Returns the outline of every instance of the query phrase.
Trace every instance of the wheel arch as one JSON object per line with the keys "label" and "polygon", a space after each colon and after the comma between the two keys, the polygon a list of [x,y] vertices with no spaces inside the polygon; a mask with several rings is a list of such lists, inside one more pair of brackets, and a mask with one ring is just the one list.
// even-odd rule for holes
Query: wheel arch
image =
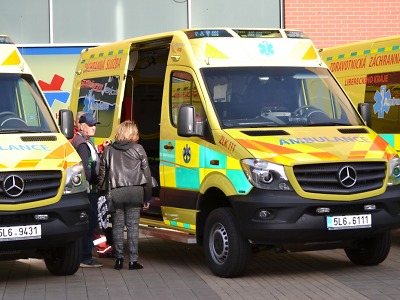
{"label": "wheel arch", "polygon": [[233,184],[226,175],[220,172],[215,171],[210,173],[206,175],[201,184],[200,189],[199,197],[196,208],[198,212],[196,219],[196,230],[197,240],[198,244],[203,245],[203,240],[204,228],[207,217],[212,210],[222,207],[232,207],[229,196],[237,194],[237,190]]}
{"label": "wheel arch", "polygon": [[203,243],[203,239],[205,223],[209,214],[214,210],[221,207],[232,207],[228,196],[225,195],[223,191],[216,187],[212,187],[202,194],[198,202],[198,214],[196,219],[196,223],[197,239],[199,244],[202,245]]}

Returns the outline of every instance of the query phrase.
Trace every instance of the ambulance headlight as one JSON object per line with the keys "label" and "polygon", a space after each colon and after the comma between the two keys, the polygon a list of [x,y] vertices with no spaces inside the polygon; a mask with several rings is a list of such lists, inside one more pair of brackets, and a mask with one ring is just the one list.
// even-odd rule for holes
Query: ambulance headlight
{"label": "ambulance headlight", "polygon": [[79,163],[67,168],[66,173],[66,183],[64,191],[64,194],[71,194],[75,193],[86,192],[86,182],[84,170],[82,163]]}
{"label": "ambulance headlight", "polygon": [[389,161],[389,165],[390,171],[389,175],[388,184],[389,186],[394,185],[396,185],[400,183],[400,159],[397,155],[390,160]]}
{"label": "ambulance headlight", "polygon": [[284,170],[283,166],[263,160],[259,159],[245,159],[241,161],[241,165],[245,175],[251,184],[258,188],[270,190],[284,190],[288,191],[293,189],[292,188],[288,180]]}

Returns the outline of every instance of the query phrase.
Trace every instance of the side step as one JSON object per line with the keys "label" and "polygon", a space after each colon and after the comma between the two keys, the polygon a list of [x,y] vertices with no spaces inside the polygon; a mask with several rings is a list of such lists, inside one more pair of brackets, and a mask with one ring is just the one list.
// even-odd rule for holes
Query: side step
{"label": "side step", "polygon": [[139,228],[141,234],[157,237],[162,239],[175,241],[184,243],[189,244],[196,244],[197,242],[196,237],[195,235],[170,229],[149,226],[147,225],[140,224]]}

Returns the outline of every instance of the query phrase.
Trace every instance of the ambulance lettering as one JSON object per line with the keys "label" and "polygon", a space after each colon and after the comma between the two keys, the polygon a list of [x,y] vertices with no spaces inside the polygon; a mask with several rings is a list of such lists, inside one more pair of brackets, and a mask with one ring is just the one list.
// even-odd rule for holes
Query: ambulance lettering
{"label": "ambulance lettering", "polygon": [[367,78],[368,77],[360,77],[356,78],[352,78],[346,79],[345,80],[344,82],[345,86],[355,85],[366,84]]}
{"label": "ambulance lettering", "polygon": [[220,141],[219,139],[219,144],[225,148],[230,152],[233,153],[235,151],[236,145],[226,138],[227,137],[221,136]]}
{"label": "ambulance lettering", "polygon": [[330,138],[328,137],[318,137],[300,138],[280,139],[280,145],[302,144],[321,143],[336,143],[341,142],[345,143],[350,142],[370,142],[370,141],[367,137],[361,136],[352,136],[354,137],[346,136],[335,136]]}
{"label": "ambulance lettering", "polygon": [[84,64],[84,73],[89,72],[100,70],[103,70],[105,65],[105,60],[102,60],[98,61],[88,62]]}
{"label": "ambulance lettering", "polygon": [[47,145],[0,145],[0,151],[5,151],[18,150],[22,150],[37,151],[35,150],[42,151],[51,151]]}
{"label": "ambulance lettering", "polygon": [[400,54],[387,54],[389,55],[376,56],[372,56],[369,65],[370,68],[375,67],[390,65],[396,65],[400,63]]}
{"label": "ambulance lettering", "polygon": [[117,69],[121,67],[121,58],[117,57],[107,60],[106,64],[106,68],[107,70],[110,69]]}
{"label": "ambulance lettering", "polygon": [[121,65],[122,58],[118,57],[113,57],[115,58],[109,58],[95,61],[87,62],[84,63],[84,68],[83,73],[98,71],[114,69],[118,69],[122,66]]}
{"label": "ambulance lettering", "polygon": [[360,59],[355,59],[347,60],[339,62],[333,62],[330,64],[330,68],[332,72],[343,71],[349,70],[353,70],[365,68],[366,64],[366,58],[358,58]]}

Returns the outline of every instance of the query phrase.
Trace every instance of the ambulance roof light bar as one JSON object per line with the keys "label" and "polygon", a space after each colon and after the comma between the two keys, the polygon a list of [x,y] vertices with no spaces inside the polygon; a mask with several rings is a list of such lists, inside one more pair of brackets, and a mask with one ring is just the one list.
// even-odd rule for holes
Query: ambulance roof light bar
{"label": "ambulance roof light bar", "polygon": [[5,35],[0,35],[0,44],[14,44],[14,43],[9,36]]}
{"label": "ambulance roof light bar", "polygon": [[[239,37],[244,38],[292,38],[309,39],[302,31],[296,30],[272,29],[232,29]],[[185,32],[189,39],[207,38],[220,37],[233,37],[233,35],[224,29],[195,29],[193,30],[189,30]]]}

